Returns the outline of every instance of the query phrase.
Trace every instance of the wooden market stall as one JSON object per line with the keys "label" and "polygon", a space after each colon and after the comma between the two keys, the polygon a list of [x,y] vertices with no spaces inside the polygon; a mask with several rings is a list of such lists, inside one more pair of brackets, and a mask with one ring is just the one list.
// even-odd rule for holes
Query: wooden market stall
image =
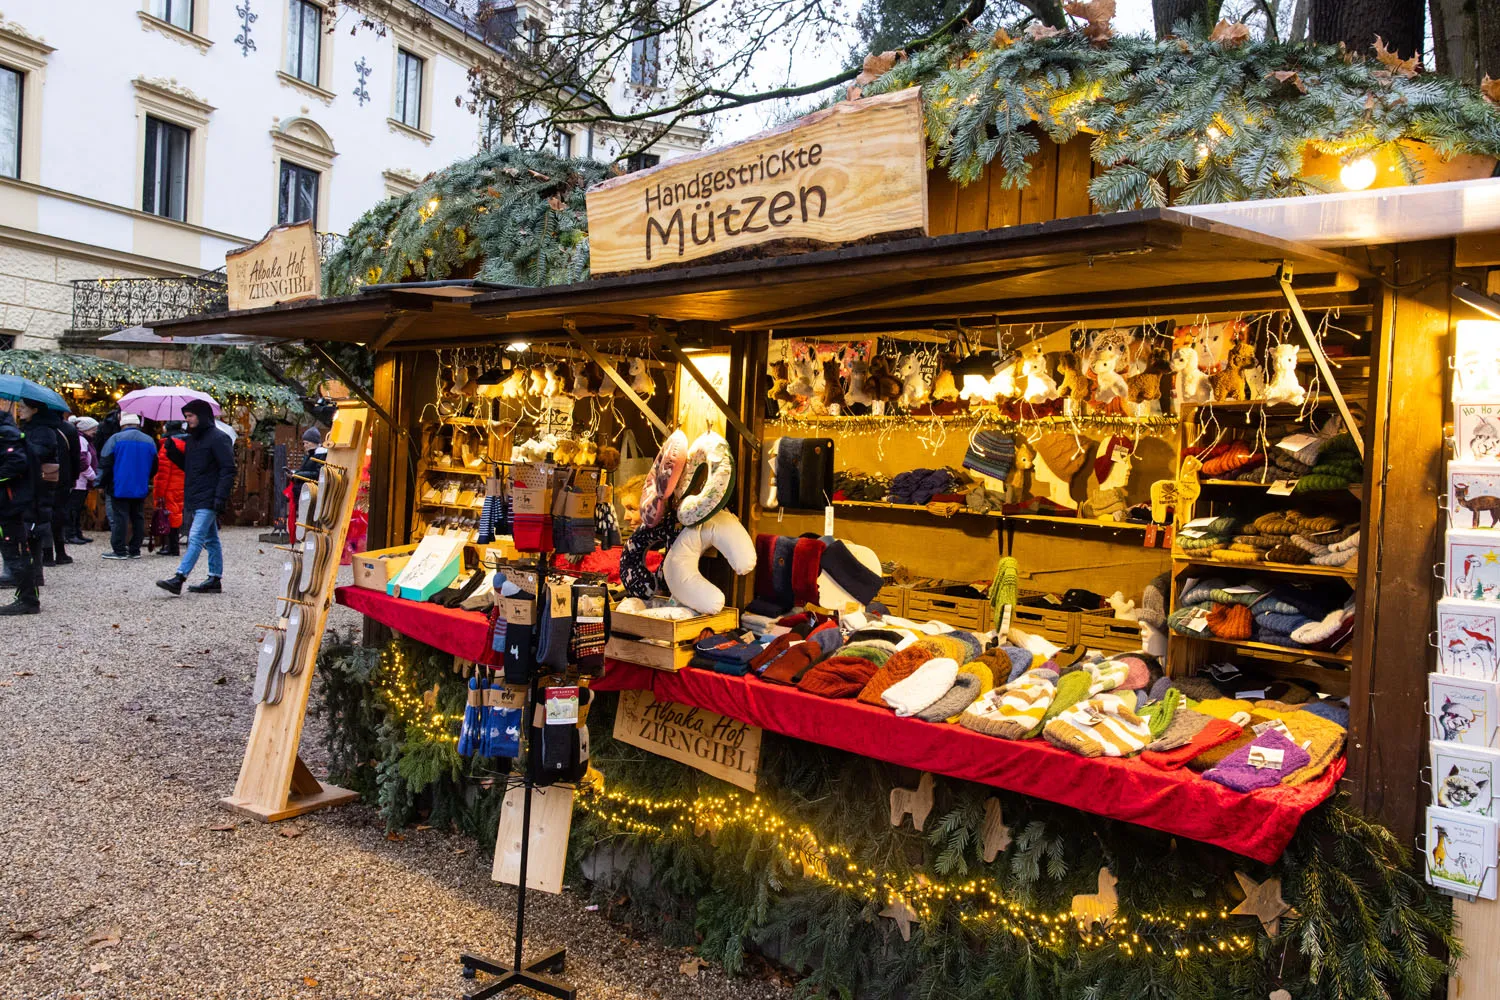
{"label": "wooden market stall", "polygon": [[[1255,575],[1345,588],[1354,613],[1347,642],[1326,650],[1176,628],[1165,635],[1163,664],[1169,677],[1190,678],[1229,656],[1277,682],[1298,681],[1349,704],[1346,760],[1292,794],[1232,797],[1208,781],[1158,778],[1124,760],[1086,760],[1064,773],[1046,744],[1001,744],[953,726],[945,731],[860,704],[824,705],[813,722],[800,692],[696,669],[662,673],[612,661],[596,690],[637,690],[794,738],[1017,792],[1219,845],[1266,863],[1277,860],[1303,815],[1341,784],[1355,805],[1408,844],[1418,837],[1426,805],[1428,643],[1442,538],[1439,523],[1451,329],[1467,313],[1452,296],[1460,284],[1483,290],[1500,253],[1454,230],[1410,242],[1389,231],[1327,249],[1195,213],[1165,209],[1057,218],[1051,214],[1088,210],[1073,184],[1057,188],[1049,205],[984,217],[994,229],[962,226],[963,202],[953,201],[953,232],[935,236],[930,212],[942,187],[894,152],[911,202],[818,244],[795,225],[822,215],[804,185],[781,206],[791,234],[781,243],[722,248],[736,259],[646,268],[623,236],[613,252],[601,222],[594,279],[546,288],[488,289],[471,281],[374,287],[355,295],[158,324],[166,336],[205,331],[365,346],[374,353],[369,549],[405,547],[433,526],[466,524],[446,508],[478,508],[479,483],[447,500],[435,481],[463,480],[465,459],[506,464],[528,434],[540,440],[552,417],[482,389],[554,364],[598,367],[616,387],[614,407],[578,400],[566,413],[604,439],[627,427],[639,443],[661,438],[682,415],[683,386],[701,386],[703,416],[722,427],[737,472],[728,509],[753,535],[832,535],[866,546],[922,581],[888,580],[880,600],[897,613],[983,632],[1002,627],[990,602],[927,587],[923,583],[988,580],[1001,559],[1014,559],[1022,594],[1082,589],[1137,595],[1166,573],[1168,612],[1184,611],[1183,592],[1206,573],[1237,583]],[[1172,372],[1152,367],[1165,385],[1159,411],[894,408],[889,415],[849,416],[776,407],[774,363],[825,344],[899,344],[912,353],[980,356],[1011,349],[1089,358],[1098,337],[1126,328],[1150,329],[1177,348],[1205,331],[1240,330],[1250,317],[1289,350],[1284,367],[1310,395],[1281,406],[1252,398],[1182,399],[1174,413]],[[1127,438],[1134,469],[1119,504],[1149,511],[1132,520],[1048,508],[865,499],[762,505],[767,449],[781,437],[830,439],[837,474],[960,465],[978,428],[1018,435],[1095,435],[1094,448]],[[1236,562],[1222,549],[1184,547],[1185,534],[1231,510],[1268,516],[1285,508],[1295,475],[1257,482],[1198,472],[1205,447],[1264,439],[1268,427],[1325,426],[1335,417],[1348,429],[1360,472],[1319,498],[1359,540],[1357,560],[1334,564]],[[376,621],[464,659],[483,658],[489,637],[482,617],[353,589],[338,598]],[[1106,613],[1058,612],[1020,602],[1011,621],[1065,644],[1119,652],[1139,649],[1138,632]],[[602,194],[625,200],[672,183],[668,166],[606,183]],[[719,570],[732,610],[756,599],[753,580]],[[465,426],[506,427],[464,453]],[[795,126],[762,141],[814,149]],[[658,247],[670,250],[671,221],[657,221]],[[722,163],[694,161],[706,184]],[[707,156],[745,157],[736,146]],[[645,382],[627,377],[638,359]]]}

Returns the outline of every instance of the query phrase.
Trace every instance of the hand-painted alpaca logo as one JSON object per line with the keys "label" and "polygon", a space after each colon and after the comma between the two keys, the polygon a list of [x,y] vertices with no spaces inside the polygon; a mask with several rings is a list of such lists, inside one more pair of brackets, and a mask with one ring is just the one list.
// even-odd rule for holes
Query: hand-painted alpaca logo
{"label": "hand-painted alpaca logo", "polygon": [[1488,779],[1473,780],[1461,773],[1457,765],[1454,765],[1439,787],[1438,796],[1440,805],[1461,810],[1468,810],[1478,802],[1482,809],[1483,804],[1480,800],[1489,783]]}
{"label": "hand-painted alpaca logo", "polygon": [[1438,721],[1444,740],[1452,741],[1456,740],[1470,729],[1476,720],[1472,709],[1455,703],[1450,699],[1445,698]]}
{"label": "hand-painted alpaca logo", "polygon": [[1471,455],[1475,458],[1492,458],[1500,456],[1500,432],[1492,422],[1482,417],[1476,425],[1470,438],[1469,446]]}

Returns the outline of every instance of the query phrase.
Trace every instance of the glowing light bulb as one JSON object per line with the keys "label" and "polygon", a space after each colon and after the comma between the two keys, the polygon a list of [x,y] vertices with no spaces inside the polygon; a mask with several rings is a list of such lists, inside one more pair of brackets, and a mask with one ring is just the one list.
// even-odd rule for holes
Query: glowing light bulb
{"label": "glowing light bulb", "polygon": [[435,212],[439,206],[440,202],[437,198],[432,198],[427,204],[427,208],[429,212]]}
{"label": "glowing light bulb", "polygon": [[1373,159],[1369,157],[1362,157],[1343,165],[1340,171],[1340,181],[1347,190],[1354,191],[1363,190],[1369,187],[1375,180],[1377,168]]}

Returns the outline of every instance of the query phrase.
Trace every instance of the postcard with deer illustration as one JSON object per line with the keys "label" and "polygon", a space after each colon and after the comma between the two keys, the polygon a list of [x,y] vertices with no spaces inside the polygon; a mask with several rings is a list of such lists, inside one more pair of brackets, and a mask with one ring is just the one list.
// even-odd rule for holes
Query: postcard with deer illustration
{"label": "postcard with deer illustration", "polygon": [[1446,531],[1445,596],[1462,598],[1478,601],[1500,602],[1500,533],[1487,530],[1455,529]]}
{"label": "postcard with deer illustration", "polygon": [[1424,855],[1428,882],[1436,887],[1466,896],[1494,899],[1496,895],[1497,820],[1438,806],[1428,806],[1426,813],[1426,841]]}
{"label": "postcard with deer illustration", "polygon": [[1500,463],[1500,402],[1462,402],[1454,405],[1454,433],[1455,457],[1457,461],[1468,463],[1473,462]]}
{"label": "postcard with deer illustration", "polygon": [[1500,776],[1500,749],[1433,741],[1430,745],[1432,804],[1462,812],[1491,817],[1495,815],[1495,782]]}
{"label": "postcard with deer illustration", "polygon": [[1457,598],[1445,597],[1438,601],[1436,643],[1438,651],[1439,673],[1490,681],[1500,680],[1500,605]]}
{"label": "postcard with deer illustration", "polygon": [[1500,703],[1500,686],[1494,682],[1429,673],[1429,711],[1432,739],[1474,746],[1492,746],[1497,718],[1497,707]]}
{"label": "postcard with deer illustration", "polygon": [[1500,526],[1500,464],[1450,462],[1448,466],[1448,482],[1447,505],[1450,528],[1492,529]]}

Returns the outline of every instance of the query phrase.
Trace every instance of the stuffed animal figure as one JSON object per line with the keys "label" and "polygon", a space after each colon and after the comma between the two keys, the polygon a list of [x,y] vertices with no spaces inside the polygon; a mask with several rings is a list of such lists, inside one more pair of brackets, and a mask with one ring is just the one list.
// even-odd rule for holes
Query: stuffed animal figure
{"label": "stuffed animal figure", "polygon": [[518,365],[513,367],[510,374],[500,385],[500,396],[505,399],[518,399],[526,395],[528,370],[524,367]]}
{"label": "stuffed animal figure", "polygon": [[840,415],[847,404],[840,375],[840,362],[838,358],[829,358],[822,363],[821,382],[819,397],[826,412],[831,415]]}
{"label": "stuffed animal figure", "polygon": [[1128,396],[1128,386],[1124,377],[1118,369],[1122,359],[1119,351],[1111,346],[1106,346],[1097,351],[1090,367],[1090,374],[1096,384],[1092,402],[1102,408],[1113,411],[1123,410],[1123,402]]}
{"label": "stuffed animal figure", "polygon": [[616,385],[612,379],[608,377],[603,368],[591,360],[586,367],[589,389],[594,395],[602,398],[615,396],[616,391]]}
{"label": "stuffed animal figure", "polygon": [[849,386],[845,393],[845,403],[852,413],[859,415],[867,413],[875,400],[871,387],[871,367],[869,362],[855,357],[850,362],[850,373]]}
{"label": "stuffed animal figure", "polygon": [[456,393],[463,396],[472,397],[476,395],[478,388],[478,379],[480,372],[479,367],[469,366],[463,370],[464,376],[464,381],[456,387]]}
{"label": "stuffed animal figure", "polygon": [[1270,362],[1271,378],[1264,391],[1264,401],[1268,404],[1284,403],[1299,406],[1305,401],[1306,393],[1303,387],[1297,382],[1296,371],[1298,348],[1294,343],[1280,343],[1273,348]]}
{"label": "stuffed animal figure", "polygon": [[597,465],[606,472],[612,472],[619,468],[621,457],[620,448],[608,445],[599,445],[597,453]]}
{"label": "stuffed animal figure", "polygon": [[1056,381],[1048,374],[1046,356],[1039,342],[1034,341],[1022,348],[1019,362],[1017,383],[1021,398],[1024,402],[1034,405],[1047,402],[1058,398],[1059,392]]}
{"label": "stuffed animal figure", "polygon": [[787,386],[787,392],[796,400],[812,399],[816,392],[816,384],[820,371],[814,358],[809,353],[799,357],[794,356],[790,365],[791,379]]}
{"label": "stuffed animal figure", "polygon": [[582,466],[591,466],[597,464],[599,449],[596,442],[589,439],[578,441],[577,453],[573,459],[576,464]]}
{"label": "stuffed animal figure", "polygon": [[550,454],[558,447],[558,441],[555,435],[547,434],[540,438],[534,438],[514,448],[514,456],[517,461],[526,462],[538,462],[545,461]]}
{"label": "stuffed animal figure", "polygon": [[557,439],[552,453],[554,461],[558,464],[572,464],[576,461],[579,451],[579,446],[578,442],[570,438]]}
{"label": "stuffed animal figure", "polygon": [[933,381],[930,396],[934,402],[946,402],[958,400],[960,392],[953,372],[958,362],[956,356],[950,352],[943,352],[938,355],[937,371]]}
{"label": "stuffed animal figure", "polygon": [[1253,344],[1243,341],[1237,343],[1231,348],[1229,357],[1221,371],[1211,376],[1212,393],[1214,401],[1244,401],[1247,397],[1247,383],[1246,370],[1256,366],[1256,353]]}
{"label": "stuffed animal figure", "polygon": [[578,399],[586,398],[594,394],[590,386],[587,370],[589,362],[583,361],[571,361],[569,365],[571,380],[571,387],[569,393],[573,398]]}
{"label": "stuffed animal figure", "polygon": [[1123,373],[1127,384],[1127,414],[1134,416],[1151,416],[1160,415],[1161,373],[1153,370],[1158,355],[1148,340],[1137,338],[1128,345],[1125,354],[1125,365]]}
{"label": "stuffed animal figure", "polygon": [[643,398],[648,398],[655,393],[655,382],[648,370],[645,360],[641,358],[630,358],[628,366],[630,388]]}
{"label": "stuffed animal figure", "polygon": [[902,383],[895,375],[888,357],[883,355],[877,355],[869,361],[870,374],[866,384],[866,391],[875,403],[893,402],[898,399],[902,388]]}
{"label": "stuffed animal figure", "polygon": [[827,415],[829,411],[824,398],[825,387],[827,383],[824,366],[819,362],[814,354],[809,354],[809,362],[813,370],[812,381],[813,391],[808,400],[808,411],[815,415]]}
{"label": "stuffed animal figure", "polygon": [[1137,620],[1138,616],[1134,599],[1127,600],[1122,592],[1117,590],[1105,599],[1113,611],[1115,619],[1128,620]]}
{"label": "stuffed animal figure", "polygon": [[1008,358],[996,368],[995,373],[988,381],[987,387],[983,391],[978,393],[980,399],[995,402],[1008,402],[1020,397],[1023,383],[1021,374],[1022,362],[1019,357],[1013,356]]}
{"label": "stuffed animal figure", "polygon": [[1006,480],[1005,503],[1022,503],[1031,495],[1031,473],[1034,467],[1035,453],[1031,446],[1024,438],[1017,436],[1015,440],[1015,451],[1012,469]]}
{"label": "stuffed animal figure", "polygon": [[909,411],[927,403],[931,397],[927,380],[923,372],[921,357],[916,352],[903,356],[895,374],[901,381],[901,390],[896,402],[900,407]]}
{"label": "stuffed animal figure", "polygon": [[565,382],[559,373],[559,365],[555,363],[548,363],[543,366],[545,370],[544,377],[543,396],[549,399],[564,394]]}
{"label": "stuffed animal figure", "polygon": [[1076,359],[1072,354],[1064,353],[1058,357],[1057,366],[1059,393],[1065,402],[1065,412],[1074,413],[1081,412],[1082,405],[1088,396],[1088,386]]}
{"label": "stuffed animal figure", "polygon": [[547,366],[539,363],[532,366],[529,371],[529,396],[544,396],[548,373]]}
{"label": "stuffed animal figure", "polygon": [[795,399],[788,390],[789,379],[787,362],[783,359],[769,365],[768,372],[771,378],[771,385],[766,396],[778,404],[778,412],[784,416],[795,404]]}
{"label": "stuffed animal figure", "polygon": [[1212,400],[1212,388],[1205,374],[1199,369],[1197,349],[1191,346],[1182,346],[1173,351],[1171,362],[1171,367],[1175,374],[1174,412],[1180,412],[1182,403],[1205,403]]}

